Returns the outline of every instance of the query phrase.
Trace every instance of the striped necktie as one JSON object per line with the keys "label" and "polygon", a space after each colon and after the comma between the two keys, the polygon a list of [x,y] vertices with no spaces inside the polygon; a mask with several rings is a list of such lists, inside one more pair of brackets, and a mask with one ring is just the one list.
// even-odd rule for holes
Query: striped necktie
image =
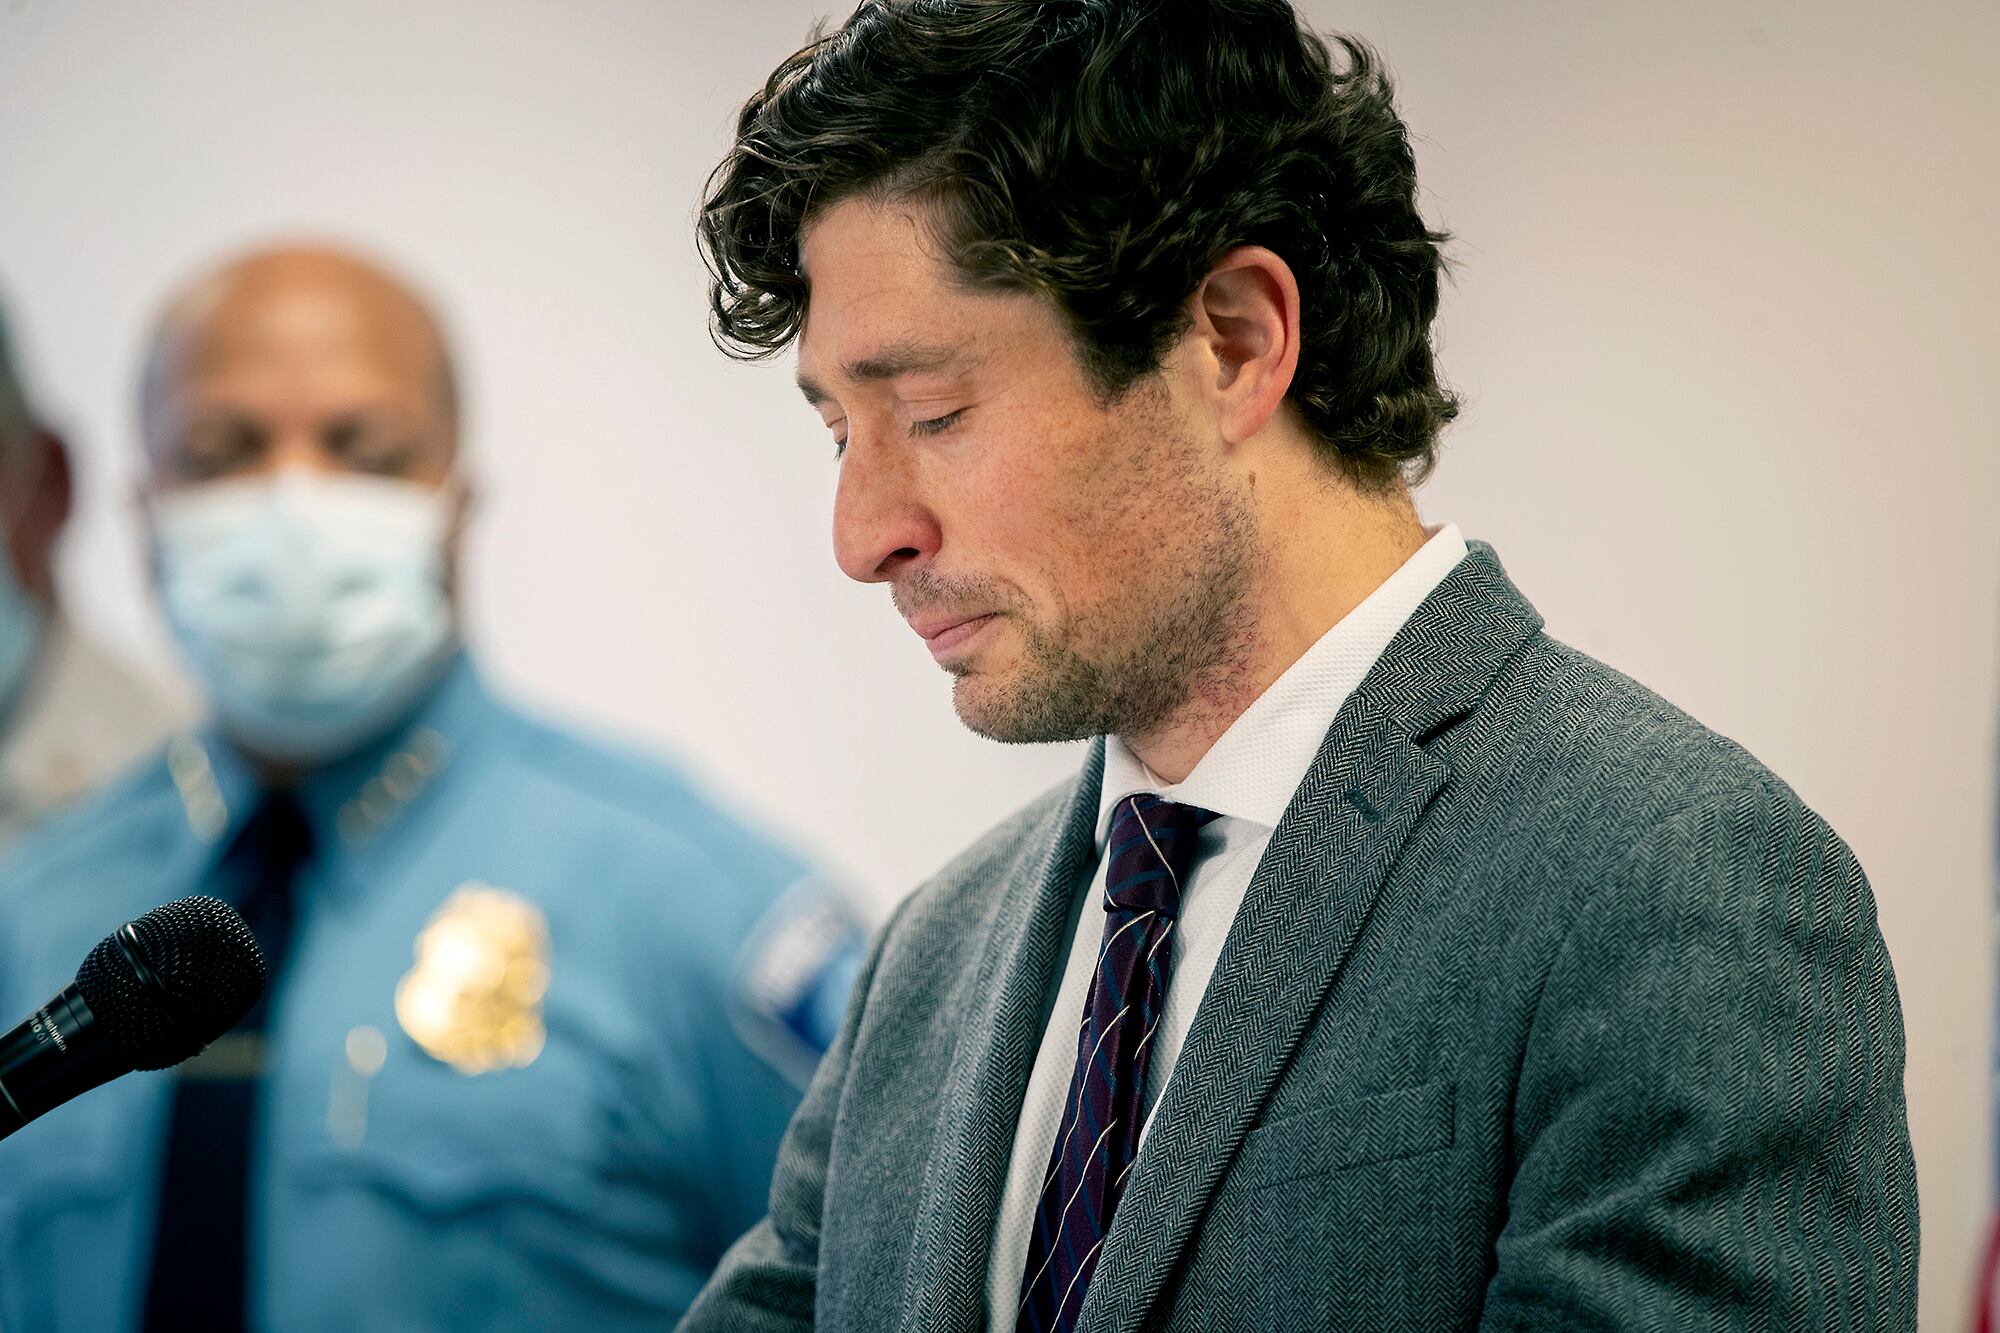
{"label": "striped necktie", "polygon": [[1154,1032],[1164,1005],[1172,959],[1171,934],[1200,829],[1215,813],[1137,793],[1116,805],[1109,841],[1103,942],[1079,1032],[1077,1061],[1040,1197],[1022,1285],[1016,1333],[1065,1333],[1072,1329],[1135,1157],[1146,1112],[1145,1090]]}

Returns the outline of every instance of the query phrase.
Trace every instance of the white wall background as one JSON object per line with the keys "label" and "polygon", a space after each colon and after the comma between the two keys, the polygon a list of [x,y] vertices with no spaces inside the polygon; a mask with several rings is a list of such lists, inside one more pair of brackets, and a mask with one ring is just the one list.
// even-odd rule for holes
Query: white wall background
{"label": "white wall background", "polygon": [[[1999,5],[1717,0],[1689,4],[1312,0],[1314,20],[1369,35],[1398,69],[1435,217],[1458,234],[1459,277],[1443,318],[1444,364],[1471,401],[1422,508],[1492,542],[1558,634],[1639,677],[1762,756],[1851,840],[1874,878],[1909,1025],[1908,1090],[1923,1189],[1925,1329],[1963,1327],[1987,1196],[1986,1101],[2000,568],[2000,444],[1990,414],[2000,323],[1996,260]],[[830,447],[779,367],[734,367],[709,347],[689,216],[738,102],[828,3],[301,0],[0,0],[0,275],[44,399],[78,445],[86,491],[64,564],[73,605],[100,632],[167,671],[172,660],[146,604],[130,509],[130,390],[141,323],[168,283],[238,243],[302,229],[370,246],[428,283],[459,333],[486,504],[471,559],[476,628],[497,676],[540,702],[669,748],[886,903],[1003,812],[1073,768],[1075,750],[1006,750],[960,732],[941,676],[877,590],[846,585],[829,558]]]}

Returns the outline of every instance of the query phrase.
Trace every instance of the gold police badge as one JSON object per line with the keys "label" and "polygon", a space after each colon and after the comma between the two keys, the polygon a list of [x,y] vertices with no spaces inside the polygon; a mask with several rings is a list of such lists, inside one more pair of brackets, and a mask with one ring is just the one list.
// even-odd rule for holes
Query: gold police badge
{"label": "gold police badge", "polygon": [[549,981],[549,945],[546,918],[538,907],[515,894],[485,884],[467,883],[455,891],[429,920],[414,942],[415,964],[396,987],[395,1008],[401,1027],[430,1055],[468,1076],[532,1063],[544,1046],[542,1002]]}

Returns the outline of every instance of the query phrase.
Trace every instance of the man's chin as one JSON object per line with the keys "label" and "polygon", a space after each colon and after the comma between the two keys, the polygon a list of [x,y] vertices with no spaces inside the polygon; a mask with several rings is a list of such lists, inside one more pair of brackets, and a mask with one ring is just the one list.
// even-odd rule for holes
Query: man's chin
{"label": "man's chin", "polygon": [[985,673],[954,672],[953,707],[962,724],[975,734],[1001,743],[1018,744],[1052,743],[1093,738],[1102,730],[1078,711],[1057,707],[1056,702],[1016,682],[1001,681]]}

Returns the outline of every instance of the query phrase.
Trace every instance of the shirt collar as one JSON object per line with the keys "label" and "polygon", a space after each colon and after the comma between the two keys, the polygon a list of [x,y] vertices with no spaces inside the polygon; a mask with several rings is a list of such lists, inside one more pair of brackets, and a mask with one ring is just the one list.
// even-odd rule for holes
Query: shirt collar
{"label": "shirt collar", "polygon": [[[475,721],[490,699],[467,654],[460,650],[435,686],[404,721],[358,752],[308,773],[294,792],[320,846],[353,849],[367,845],[398,819],[409,805],[454,758],[458,747],[475,731]],[[262,792],[254,767],[217,734],[212,724],[174,739],[168,746],[167,761],[190,827],[205,843],[219,844],[252,813]]]}
{"label": "shirt collar", "polygon": [[1099,846],[1106,840],[1116,803],[1134,792],[1147,792],[1274,830],[1312,762],[1337,713],[1401,627],[1468,552],[1458,526],[1448,522],[1426,529],[1429,540],[1365,599],[1323,635],[1232,723],[1180,784],[1163,784],[1117,736],[1106,739],[1097,828]]}

